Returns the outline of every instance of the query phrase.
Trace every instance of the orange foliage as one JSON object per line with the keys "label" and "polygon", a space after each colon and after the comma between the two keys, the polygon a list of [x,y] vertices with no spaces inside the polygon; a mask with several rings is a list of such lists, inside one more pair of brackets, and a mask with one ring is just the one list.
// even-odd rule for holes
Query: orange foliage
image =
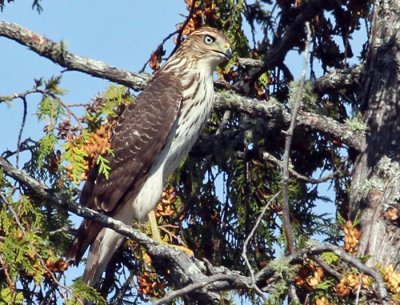
{"label": "orange foliage", "polygon": [[324,276],[324,270],[320,267],[313,264],[309,264],[302,266],[295,278],[294,281],[296,286],[301,287],[305,287],[313,289],[314,288],[320,283]]}
{"label": "orange foliage", "polygon": [[193,12],[190,18],[182,32],[182,35],[188,35],[197,29],[204,25],[204,21],[206,20],[210,21],[218,19],[218,9],[215,4],[214,1],[210,0],[199,1],[193,0],[185,0],[187,10],[190,12],[193,7]]}
{"label": "orange foliage", "polygon": [[389,291],[393,293],[400,294],[400,274],[399,272],[395,272],[393,267],[394,266],[390,265],[384,268],[382,274],[383,272],[383,279]]}
{"label": "orange foliage", "polygon": [[361,283],[361,287],[366,289],[370,287],[372,283],[372,279],[368,276],[366,275],[362,275],[359,273],[351,273],[353,274],[349,274],[345,275],[335,287],[336,294],[340,297],[344,297],[348,296],[351,292],[355,292],[358,288]]}
{"label": "orange foliage", "polygon": [[329,302],[327,298],[325,297],[319,297],[321,298],[317,298],[314,303],[316,305],[330,305],[335,304],[330,302]]}
{"label": "orange foliage", "polygon": [[152,54],[150,58],[149,63],[150,68],[156,71],[160,69],[160,63],[162,60],[162,56],[166,55],[165,54],[165,51],[162,45],[160,45]]}
{"label": "orange foliage", "polygon": [[344,240],[344,250],[348,252],[349,253],[353,254],[357,253],[359,244],[359,241],[362,234],[362,232],[356,228],[355,227],[353,223],[349,219],[343,226],[342,224],[342,229],[345,235]]}
{"label": "orange foliage", "polygon": [[157,217],[164,216],[171,216],[177,213],[176,209],[175,204],[177,197],[175,193],[175,189],[172,187],[170,188],[164,188],[163,192],[162,193],[162,197],[156,208],[156,215]]}
{"label": "orange foliage", "polygon": [[142,274],[137,276],[137,280],[139,288],[138,291],[139,294],[143,294],[151,297],[155,297],[158,298],[163,296],[163,292],[165,288],[165,283],[161,282],[160,281],[156,273],[152,272],[144,271]]}
{"label": "orange foliage", "polygon": [[[79,146],[78,148],[82,149],[87,155],[86,159],[85,172],[81,178],[82,180],[86,179],[89,171],[94,165],[98,156],[101,155],[105,155],[111,147],[110,138],[111,140],[112,132],[115,121],[110,123],[106,119],[106,124],[99,127],[95,132],[91,134],[90,138],[82,143],[81,144],[82,136],[78,136],[68,139],[68,145],[69,149]],[[71,171],[66,175],[72,178],[72,173]],[[69,167],[67,170],[71,170]]]}

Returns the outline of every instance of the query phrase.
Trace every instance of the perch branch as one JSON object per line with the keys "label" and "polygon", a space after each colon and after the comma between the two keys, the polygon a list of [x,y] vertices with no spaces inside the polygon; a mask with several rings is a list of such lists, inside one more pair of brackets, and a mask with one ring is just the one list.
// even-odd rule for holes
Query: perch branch
{"label": "perch branch", "polygon": [[[25,172],[12,166],[8,161],[0,157],[0,166],[7,175],[18,181],[27,187],[40,198],[65,209],[75,214],[100,223],[105,227],[110,228],[119,233],[133,240],[135,240],[145,247],[149,254],[154,257],[154,261],[160,260],[162,263],[162,267],[172,270],[178,287],[181,287],[195,282],[208,280],[208,276],[204,274],[200,268],[202,262],[190,257],[185,253],[173,247],[162,245],[153,240],[143,233],[127,225],[122,222],[87,208],[79,206],[60,194],[51,190],[44,184],[31,177]],[[201,291],[200,293],[204,302],[212,304],[211,300],[218,300],[220,296],[212,291]],[[250,285],[250,279],[241,276],[240,285],[236,281],[237,287],[245,288]],[[237,279],[238,275],[232,271]]]}

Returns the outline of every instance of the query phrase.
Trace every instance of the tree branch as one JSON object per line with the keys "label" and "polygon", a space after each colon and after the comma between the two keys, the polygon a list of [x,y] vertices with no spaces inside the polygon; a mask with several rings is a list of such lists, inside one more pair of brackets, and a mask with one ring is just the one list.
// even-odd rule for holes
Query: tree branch
{"label": "tree branch", "polygon": [[[238,95],[236,93],[229,91],[218,92],[214,106],[214,108],[218,110],[228,110],[238,111],[247,114],[252,117],[257,118],[263,118],[266,122],[273,120],[281,121],[284,125],[288,125],[290,122],[291,115],[282,105],[276,102],[267,102]],[[338,122],[331,118],[318,114],[302,111],[300,111],[296,118],[296,126],[308,127],[321,132],[341,141],[350,147],[358,151],[362,150],[365,144],[365,136],[361,133],[356,132],[345,125]]]}
{"label": "tree branch", "polygon": [[321,115],[313,113],[305,112],[300,112],[297,119],[298,121],[298,126],[303,126],[310,127],[325,134],[332,136],[334,138],[339,140],[350,147],[358,151],[362,151],[366,144],[366,140],[365,135],[350,128],[345,125],[338,122],[331,118]]}
{"label": "tree branch", "polygon": [[[164,297],[152,303],[152,305],[160,305],[169,302],[178,297],[183,296],[191,292],[199,289],[218,281],[231,282],[231,283],[238,282],[240,286],[244,283],[246,285],[247,283],[247,278],[243,277],[239,277],[233,274],[216,274],[208,277],[202,281],[198,281],[188,285],[178,290],[174,291],[170,293]],[[242,279],[246,279],[244,282]]]}
{"label": "tree branch", "polygon": [[[305,182],[313,184],[318,184],[323,183],[332,179],[336,176],[340,174],[342,171],[339,165],[339,169],[334,172],[331,173],[318,179],[312,178],[301,174],[296,171],[289,165],[288,169],[290,174],[294,176],[296,178]],[[269,153],[267,152],[263,152],[263,159],[268,160],[276,164],[281,167],[283,166],[283,165],[282,161],[278,159]]]}
{"label": "tree branch", "polygon": [[334,0],[311,0],[304,3],[301,8],[301,12],[293,19],[287,27],[283,36],[275,40],[275,42],[265,56],[264,67],[257,73],[253,77],[253,79],[257,79],[263,72],[271,69],[277,66],[284,61],[285,57],[288,52],[293,46],[297,40],[299,33],[299,29],[303,29],[307,21],[311,21],[313,17],[327,7],[331,6]]}
{"label": "tree branch", "polygon": [[359,65],[351,68],[341,69],[335,70],[332,72],[323,76],[314,82],[314,91],[319,94],[330,92],[336,92],[340,90],[350,88],[356,86],[358,86],[361,78],[363,66]]}
{"label": "tree branch", "polygon": [[[334,253],[338,256],[344,261],[352,265],[362,272],[372,277],[377,285],[377,292],[380,298],[380,301],[385,305],[389,305],[390,298],[387,291],[383,280],[381,276],[378,271],[365,265],[362,261],[355,257],[349,254],[343,249],[339,247],[332,245],[322,245],[324,246],[311,247],[310,249],[303,251],[306,253],[302,254],[309,256],[315,254],[320,254],[329,251]],[[301,257],[300,255],[297,257]]]}
{"label": "tree branch", "polygon": [[122,84],[136,90],[143,89],[146,85],[149,78],[148,75],[129,72],[107,65],[100,61],[93,60],[88,58],[75,55],[65,49],[65,45],[61,42],[56,43],[41,35],[35,33],[19,25],[0,20],[0,36],[6,37],[19,43],[27,47],[39,55],[47,58],[70,71],[79,71],[101,78]]}
{"label": "tree branch", "polygon": [[[339,90],[351,88],[359,85],[360,80],[362,75],[363,65],[358,65],[353,67],[341,69],[336,69],[331,72],[326,74],[318,79],[314,83],[314,90],[317,94],[321,94],[331,92],[338,92]],[[238,64],[246,67],[257,68],[263,67],[265,65],[264,61],[258,59],[248,58],[238,58]]]}
{"label": "tree branch", "polygon": [[29,176],[25,171],[16,168],[3,158],[0,157],[0,166],[5,172],[9,176],[20,182],[31,190],[41,198],[65,209],[77,215],[99,222],[121,234],[128,237],[141,242],[146,247],[157,246],[158,243],[139,231],[132,228],[119,221],[90,209],[78,205],[70,201],[64,196],[47,188],[46,185]]}
{"label": "tree branch", "polygon": [[295,252],[295,248],[292,229],[290,221],[289,188],[288,184],[289,180],[289,162],[292,142],[294,130],[297,122],[296,119],[297,115],[302,103],[304,86],[308,64],[309,49],[311,41],[311,30],[308,22],[306,22],[306,29],[307,37],[304,52],[304,58],[303,67],[300,80],[299,88],[296,99],[291,116],[290,124],[289,128],[285,133],[285,145],[283,157],[283,161],[282,186],[282,220],[286,238],[287,242],[288,250],[289,254],[293,254]]}
{"label": "tree branch", "polygon": [[276,198],[280,195],[281,191],[279,191],[272,197],[269,200],[262,210],[260,214],[257,218],[256,222],[251,231],[244,242],[241,256],[242,255],[249,270],[252,282],[252,287],[261,297],[265,298],[265,297],[262,292],[258,287],[256,284],[256,280],[255,278],[254,271],[251,266],[251,265],[247,256],[247,248],[248,244],[254,235],[263,217],[270,205],[274,202]]}
{"label": "tree branch", "polygon": [[[305,259],[308,258],[314,259],[315,255],[319,255],[326,252],[332,252],[335,254],[345,262],[353,266],[362,272],[366,274],[371,276],[374,280],[377,286],[375,291],[379,297],[382,304],[384,305],[388,305],[391,299],[385,287],[384,282],[380,273],[373,268],[367,266],[359,259],[349,254],[343,249],[337,246],[333,245],[311,245],[305,249],[296,252],[295,254],[284,257],[284,261],[291,264],[303,264]],[[260,285],[265,282],[267,278],[271,278],[274,272],[272,266],[267,266],[258,272],[255,276],[258,284]],[[339,273],[333,272],[335,276],[339,276]]]}

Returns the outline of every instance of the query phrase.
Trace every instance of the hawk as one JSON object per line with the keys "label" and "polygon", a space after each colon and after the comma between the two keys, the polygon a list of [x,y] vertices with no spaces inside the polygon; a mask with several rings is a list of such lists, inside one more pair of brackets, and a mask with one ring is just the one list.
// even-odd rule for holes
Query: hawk
{"label": "hawk", "polygon": [[[96,166],[91,170],[80,195],[80,204],[89,208],[103,213],[127,224],[131,224],[133,220],[142,221],[146,220],[148,213],[153,210],[160,199],[166,178],[171,175],[178,165],[188,153],[196,141],[210,114],[214,99],[213,74],[217,66],[231,57],[230,45],[225,34],[218,30],[208,27],[203,27],[188,36],[160,70],[154,76],[147,86],[134,102],[125,109],[116,124],[111,141],[113,153],[107,157],[111,168],[109,178],[99,174]],[[102,274],[113,255],[125,239],[122,235],[86,218],[80,226],[67,254],[68,259],[75,264],[79,263],[86,250],[90,247],[83,278],[88,285],[97,286]]]}

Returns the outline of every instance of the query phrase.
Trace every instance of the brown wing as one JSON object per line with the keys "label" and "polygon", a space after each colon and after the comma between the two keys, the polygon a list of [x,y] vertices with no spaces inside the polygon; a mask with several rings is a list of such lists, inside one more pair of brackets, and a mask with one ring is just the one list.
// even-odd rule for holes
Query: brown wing
{"label": "brown wing", "polygon": [[[83,206],[112,215],[124,201],[126,194],[133,194],[139,190],[144,179],[154,160],[166,143],[170,131],[179,111],[182,98],[181,94],[183,90],[180,81],[170,73],[160,72],[150,82],[143,92],[137,97],[135,102],[127,107],[118,121],[111,142],[113,154],[108,157],[111,169],[109,179],[107,179],[102,175],[98,175],[97,167],[92,169],[81,193],[80,202]],[[86,249],[93,241],[102,227],[98,224],[89,220],[84,220],[81,225],[66,257],[78,264]]]}

